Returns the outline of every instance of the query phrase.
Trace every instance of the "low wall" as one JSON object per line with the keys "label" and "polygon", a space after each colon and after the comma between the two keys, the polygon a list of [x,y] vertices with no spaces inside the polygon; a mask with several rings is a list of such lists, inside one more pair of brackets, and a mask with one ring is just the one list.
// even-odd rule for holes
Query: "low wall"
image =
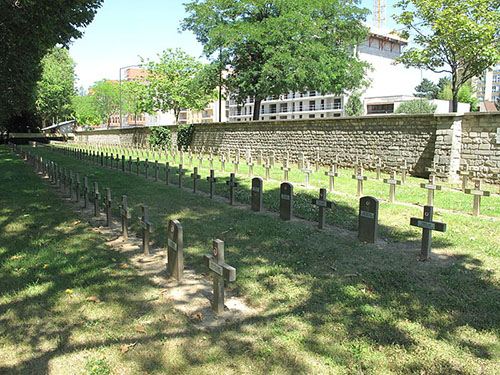
{"label": "low wall", "polygon": [[[351,166],[357,158],[369,167],[379,158],[386,167],[386,171],[400,166],[403,159],[407,161],[411,174],[419,176],[427,176],[426,168],[432,166],[432,161],[436,162],[438,169],[438,179],[455,180],[461,163],[467,162],[473,170],[478,172],[480,177],[493,181],[492,175],[500,166],[500,146],[496,138],[497,130],[500,126],[500,114],[430,115],[388,115],[309,120],[270,121],[200,124],[196,124],[192,146],[193,150],[232,151],[239,149],[244,157],[249,149],[254,157],[261,151],[265,157],[273,151],[278,161],[288,153],[291,161],[296,162],[301,153],[313,164],[318,156],[322,165],[330,165],[333,160],[337,160],[342,166]],[[149,133],[149,128],[145,127],[79,132],[75,134],[75,142],[130,145],[143,145]],[[177,128],[172,126],[172,132],[174,136]]]}

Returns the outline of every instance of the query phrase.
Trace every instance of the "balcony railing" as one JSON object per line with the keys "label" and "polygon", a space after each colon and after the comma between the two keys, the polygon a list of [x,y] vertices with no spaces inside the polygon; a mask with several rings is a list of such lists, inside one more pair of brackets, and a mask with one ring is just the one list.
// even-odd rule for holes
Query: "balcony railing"
{"label": "balcony railing", "polygon": [[343,109],[341,103],[331,103],[329,104],[323,104],[312,106],[307,104],[300,107],[294,109],[288,108],[284,110],[283,108],[274,108],[264,109],[260,114],[275,114],[284,113],[289,114],[294,113],[307,112],[326,111],[339,110]]}

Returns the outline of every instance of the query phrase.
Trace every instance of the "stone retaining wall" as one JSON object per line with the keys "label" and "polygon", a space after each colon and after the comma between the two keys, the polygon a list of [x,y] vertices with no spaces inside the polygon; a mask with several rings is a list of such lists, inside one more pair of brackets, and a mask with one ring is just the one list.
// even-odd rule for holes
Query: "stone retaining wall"
{"label": "stone retaining wall", "polygon": [[[435,159],[439,170],[438,177],[447,180],[456,180],[460,164],[466,162],[483,178],[493,181],[492,175],[500,166],[500,144],[496,142],[497,128],[500,128],[500,114],[432,115],[391,115],[311,120],[269,121],[204,124],[196,124],[192,146],[198,150],[203,147],[205,152],[233,151],[240,148],[243,158],[250,149],[255,157],[261,150],[264,156],[269,155],[273,151],[277,160],[281,160],[288,151],[291,161],[296,162],[301,153],[313,164],[319,151],[321,164],[328,165],[335,159],[344,167],[352,166],[357,157],[369,168],[379,157],[388,171],[401,165],[401,160],[406,159],[412,175],[427,176],[425,167],[430,167]],[[75,134],[75,142],[131,145],[144,144],[149,132],[147,127],[81,132]],[[177,128],[171,125],[172,134],[175,135]]]}

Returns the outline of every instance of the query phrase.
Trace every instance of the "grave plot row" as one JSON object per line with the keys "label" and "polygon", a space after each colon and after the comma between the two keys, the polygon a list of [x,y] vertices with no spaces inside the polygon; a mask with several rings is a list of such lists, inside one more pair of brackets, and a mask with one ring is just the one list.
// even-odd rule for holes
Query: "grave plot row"
{"label": "grave plot row", "polygon": [[[361,241],[374,243],[377,239],[378,227],[378,216],[379,201],[373,197],[362,197],[359,204],[358,225],[358,237]],[[421,260],[427,260],[430,255],[430,230],[446,231],[446,224],[432,222],[433,205],[426,205],[424,209],[424,221],[412,217],[410,224],[424,229],[422,243]],[[291,220],[293,216],[293,184],[285,182],[280,185],[280,218],[285,221]],[[326,189],[320,189],[319,198],[313,198],[311,204],[318,209],[318,228],[322,230],[325,226],[326,209],[335,209],[335,203],[326,199]],[[263,179],[256,177],[252,179],[251,198],[251,209],[257,212],[262,210],[263,192]],[[148,219],[148,207],[142,206],[143,213],[140,224],[143,229],[143,248],[145,254],[149,254],[149,236],[153,225]],[[126,238],[126,221],[129,216],[126,206],[126,196],[122,196],[122,203],[119,207],[122,218],[122,235]],[[235,189],[239,186],[231,172],[230,180],[226,182],[230,187],[230,197],[229,202],[232,206],[234,202]],[[100,197],[97,184],[95,181],[93,194],[94,208],[94,215],[97,215],[98,208],[97,203]],[[107,213],[110,212],[111,202],[110,192],[107,188],[104,203]],[[84,207],[87,207],[88,195],[88,184],[85,176],[84,181]],[[210,183],[212,196],[214,189],[214,185],[217,181],[212,170],[210,177],[206,177]],[[193,175],[193,192],[196,193],[196,182],[200,177],[195,169]],[[57,176],[50,180],[59,185],[57,175],[49,172],[49,176]],[[48,162],[48,171],[55,170]],[[182,176],[182,168],[179,168],[179,176]],[[110,219],[108,215],[107,222],[109,226]],[[182,188],[181,181],[178,186]],[[79,181],[79,175],[76,180]]]}
{"label": "grave plot row", "polygon": [[[211,253],[204,255],[204,261],[213,278],[213,297],[211,303],[214,314],[220,314],[224,312],[224,282],[234,282],[236,278],[236,269],[225,262],[224,249],[224,244],[223,240],[215,239],[213,244]],[[18,152],[38,172],[50,178],[51,183],[62,190],[63,194],[67,194],[66,183],[69,179],[69,197],[73,201],[72,184],[75,175],[75,201],[79,203],[79,174],[59,167],[55,162],[43,160],[40,156],[20,150],[13,146],[13,150]],[[167,253],[166,272],[168,277],[173,278],[179,282],[183,280],[184,261],[183,248],[183,229],[180,221],[175,219],[168,222],[167,231]],[[150,234],[153,228],[153,224],[149,219],[149,207],[141,205],[142,215],[138,220],[142,230],[142,249],[145,256],[150,255]],[[131,211],[127,206],[128,200],[127,195],[122,195],[121,202],[118,206],[121,219],[122,237],[125,241],[128,237],[128,221],[132,218]],[[113,202],[110,189],[106,187],[106,193],[102,203],[102,207],[106,214],[106,226],[112,226],[112,208]],[[93,204],[93,214],[97,217],[100,213],[100,205],[101,197],[98,182],[93,182],[92,198]],[[83,208],[88,208],[89,196],[88,180],[85,175],[83,193],[84,203]]]}
{"label": "grave plot row", "polygon": [[[65,147],[56,149],[67,155],[73,156],[80,160],[92,162],[101,166],[119,169],[140,175],[142,170],[145,177],[154,176],[154,180],[158,182],[160,165],[156,159],[153,164],[146,158],[143,162],[138,156],[134,161],[130,155],[127,162],[124,155],[120,156],[92,150],[90,151],[84,149]],[[472,214],[477,217],[480,213],[481,196],[489,197],[491,192],[482,190],[480,180],[474,180],[474,189],[467,189],[467,179],[472,176],[471,172],[464,174],[460,170],[459,174],[463,177],[463,193],[474,195]],[[400,167],[401,179],[397,179],[396,171],[392,171],[390,178],[384,178],[383,182],[389,185],[389,194],[388,201],[393,204],[396,200],[396,186],[404,184],[406,179],[407,164],[405,163]],[[437,168],[434,162],[433,168],[426,168],[430,174],[428,182],[419,184],[420,188],[427,190],[427,205],[434,205],[435,190],[442,190],[442,186],[435,183],[435,173]],[[356,158],[354,172],[351,178],[357,181],[357,191],[356,196],[361,197],[363,193],[363,185],[369,178],[363,174],[363,164]],[[329,193],[334,192],[335,177],[339,177],[338,165],[335,161],[328,171],[324,173],[329,179]],[[309,187],[310,174],[316,173],[305,159],[301,170],[305,175],[305,186]],[[289,161],[287,156],[283,161],[281,168],[284,173],[284,181],[288,181],[288,173],[293,169],[289,167]],[[264,166],[265,170],[265,180],[269,180],[270,169],[275,165],[268,157]],[[170,184],[171,169],[168,160],[165,165],[165,183]],[[253,177],[253,163],[251,154],[247,156],[249,172],[248,177]],[[178,170],[178,181],[181,186],[184,173],[182,162]],[[203,154],[199,155],[199,167],[191,176],[198,176],[198,170],[202,168]],[[209,154],[210,170],[213,170],[213,155]],[[234,158],[235,171],[238,171],[239,157]],[[380,167],[380,159],[377,168],[377,178],[381,176]],[[216,183],[216,178],[212,175],[207,179],[211,182]],[[224,173],[224,156],[220,171]],[[197,184],[195,180],[193,189],[197,190]],[[152,168],[154,173],[148,172]],[[181,156],[180,161],[185,160]],[[237,183],[232,180],[231,184]],[[50,148],[55,152],[55,148]],[[191,160],[193,155],[190,153]],[[211,198],[213,194],[211,189]]]}

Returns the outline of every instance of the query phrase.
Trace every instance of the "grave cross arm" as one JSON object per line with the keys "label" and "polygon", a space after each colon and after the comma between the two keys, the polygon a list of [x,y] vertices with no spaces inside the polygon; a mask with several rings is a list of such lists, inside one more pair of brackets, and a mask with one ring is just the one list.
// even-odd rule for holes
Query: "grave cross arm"
{"label": "grave cross arm", "polygon": [[422,236],[421,252],[420,256],[420,260],[424,261],[430,258],[431,249],[432,231],[435,230],[442,232],[445,232],[447,228],[446,224],[438,222],[433,221],[433,206],[424,206],[424,215],[423,219],[415,218],[410,218],[410,225],[418,227],[423,229]]}

